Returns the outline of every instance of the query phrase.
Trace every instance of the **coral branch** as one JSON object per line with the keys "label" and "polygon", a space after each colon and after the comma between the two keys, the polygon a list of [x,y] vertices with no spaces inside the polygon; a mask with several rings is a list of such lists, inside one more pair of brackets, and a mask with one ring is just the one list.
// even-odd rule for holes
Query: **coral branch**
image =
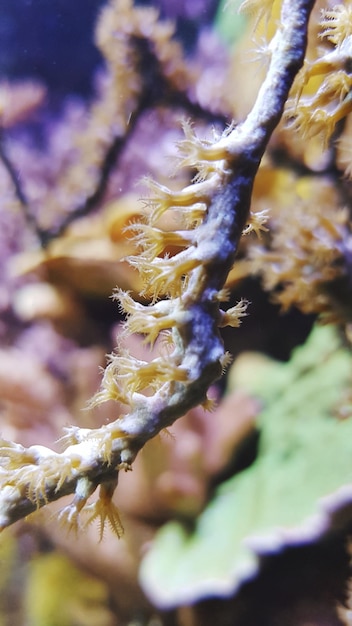
{"label": "coral branch", "polygon": [[[122,349],[110,358],[96,402],[117,399],[130,405],[131,412],[96,430],[72,428],[68,432],[67,440],[70,445],[60,454],[36,446],[28,449],[4,442],[1,451],[0,527],[4,527],[39,507],[70,492],[75,492],[73,503],[65,509],[63,515],[72,527],[77,527],[79,514],[98,484],[107,484],[101,491],[90,518],[100,517],[102,526],[106,519],[119,535],[121,527],[115,508],[110,506],[111,492],[118,470],[130,468],[138,452],[148,440],[170,425],[192,407],[207,402],[207,389],[219,377],[228,360],[219,331],[226,324],[236,326],[244,311],[244,304],[225,313],[219,309],[219,301],[224,295],[224,284],[234,262],[241,234],[248,220],[253,182],[262,157],[273,130],[279,122],[292,83],[303,62],[306,44],[307,23],[314,0],[284,0],[279,26],[271,44],[271,63],[252,110],[244,122],[227,131],[211,145],[194,139],[191,132],[187,134],[187,153],[192,155],[192,165],[205,175],[204,162],[209,159],[208,178],[176,193],[154,185],[155,197],[148,229],[143,223],[140,228],[142,253],[130,261],[141,271],[148,284],[145,290],[153,294],[154,300],[151,305],[133,304],[131,297],[123,293],[116,294],[121,306],[128,314],[126,332],[138,330],[152,344],[156,339],[151,320],[155,319],[159,329],[171,331],[172,345],[167,359],[160,356],[148,363],[138,361]],[[159,247],[153,243],[160,234],[155,228],[156,213],[176,209],[182,220],[183,210],[188,214],[201,203],[205,208],[193,222],[185,218],[185,233],[177,236],[184,249],[173,256],[158,257]],[[155,301],[166,294],[172,299]]]}

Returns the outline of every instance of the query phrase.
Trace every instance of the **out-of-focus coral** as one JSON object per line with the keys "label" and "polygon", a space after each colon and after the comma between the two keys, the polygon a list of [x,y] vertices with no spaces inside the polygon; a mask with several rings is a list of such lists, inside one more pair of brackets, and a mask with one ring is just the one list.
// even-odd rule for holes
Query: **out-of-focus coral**
{"label": "out-of-focus coral", "polygon": [[143,562],[141,572],[142,584],[157,605],[164,607],[191,603],[208,595],[229,595],[257,572],[262,557],[281,551],[284,547],[303,544],[331,531],[335,524],[339,526],[339,511],[346,507],[351,497],[351,419],[341,421],[333,415],[341,400],[341,394],[351,385],[351,356],[349,350],[339,347],[339,340],[331,327],[315,329],[306,345],[296,351],[288,364],[266,362],[262,357],[242,355],[233,367],[232,382],[261,399],[265,407],[258,420],[260,431],[258,453],[254,462],[222,485],[212,501],[198,519],[194,528],[189,530],[185,524],[173,521],[162,528]]}
{"label": "out-of-focus coral", "polygon": [[[108,607],[108,590],[101,581],[86,574],[73,565],[73,563],[62,554],[52,552],[48,554],[37,555],[33,558],[29,566],[28,577],[24,607],[27,623],[39,626],[70,626],[74,624],[81,626],[92,626],[98,623],[104,626],[114,626],[115,620]],[[61,602],[64,597],[66,602]]]}
{"label": "out-of-focus coral", "polygon": [[9,620],[12,620],[14,624],[19,618],[21,611],[19,606],[15,607],[15,602],[11,603],[11,598],[16,599],[17,594],[15,590],[16,586],[16,582],[14,579],[14,574],[18,565],[19,554],[17,542],[15,538],[11,536],[0,540],[0,556],[2,565],[1,569],[0,584],[0,622],[1,626],[6,626]]}
{"label": "out-of-focus coral", "polygon": [[[50,242],[46,248],[25,253],[21,256],[17,255],[12,264],[12,270],[15,275],[33,274],[42,275],[52,284],[60,286],[63,299],[66,291],[71,289],[72,295],[79,293],[83,296],[98,297],[109,297],[117,284],[126,289],[130,289],[137,294],[141,291],[142,285],[138,276],[127,263],[126,257],[136,251],[135,247],[128,239],[124,230],[130,222],[140,217],[143,210],[136,195],[128,195],[105,206],[99,214],[79,219],[69,226],[64,234]],[[17,299],[17,311],[21,317],[21,304],[23,307],[23,316],[26,317],[24,300]]]}
{"label": "out-of-focus coral", "polygon": [[28,81],[15,83],[7,82],[0,82],[0,128],[7,129],[23,121],[27,121],[31,114],[37,110],[44,102],[46,94],[46,89],[41,83]]}
{"label": "out-of-focus coral", "polygon": [[99,378],[99,368],[104,358],[104,350],[100,347],[78,348],[75,343],[59,334],[47,323],[37,323],[20,335],[16,340],[15,345],[9,348],[2,348],[0,352],[0,378],[1,400],[0,410],[2,436],[11,439],[16,438],[26,444],[33,442],[34,432],[39,444],[46,445],[58,439],[62,433],[62,428],[74,419],[78,424],[82,421],[89,422],[89,412],[82,412]]}
{"label": "out-of-focus coral", "polygon": [[[348,208],[339,208],[339,195],[328,177],[318,180],[313,177],[292,178],[290,173],[282,171],[282,177],[290,180],[290,192],[284,201],[273,205],[271,218],[272,236],[268,238],[267,245],[254,243],[250,249],[249,254],[252,260],[251,269],[263,277],[264,288],[270,292],[273,299],[286,310],[294,305],[307,314],[314,313],[319,314],[326,321],[349,323],[351,319],[351,311],[349,305],[351,298],[351,251],[352,247],[351,220]],[[263,196],[259,193],[260,201],[263,202]],[[276,170],[275,175],[280,175],[280,170]],[[271,174],[263,171],[263,176]]]}

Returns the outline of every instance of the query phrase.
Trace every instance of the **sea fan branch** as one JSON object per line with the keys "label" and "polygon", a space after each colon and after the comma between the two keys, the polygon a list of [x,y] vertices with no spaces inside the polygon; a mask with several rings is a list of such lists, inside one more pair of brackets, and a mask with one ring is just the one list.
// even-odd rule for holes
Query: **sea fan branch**
{"label": "sea fan branch", "polygon": [[[242,231],[248,222],[253,181],[269,139],[280,119],[293,79],[302,65],[305,53],[307,24],[313,0],[283,1],[280,23],[272,42],[271,63],[254,105],[246,120],[225,133],[211,145],[195,142],[193,156],[201,158],[200,168],[204,171],[203,161],[210,157],[209,177],[178,192],[153,184],[152,216],[149,224],[153,226],[161,213],[176,206],[190,210],[202,203],[206,209],[192,231],[192,244],[171,258],[154,257],[150,249],[131,260],[152,283],[149,290],[157,297],[164,288],[172,297],[167,304],[153,302],[150,307],[132,303],[129,295],[119,294],[120,304],[128,313],[127,330],[138,329],[137,320],[141,322],[140,330],[151,343],[156,339],[150,327],[153,319],[158,319],[159,329],[171,328],[173,348],[168,360],[158,356],[150,363],[141,363],[124,352],[112,356],[102,383],[101,400],[105,400],[104,385],[112,386],[112,396],[131,405],[130,413],[118,417],[114,422],[97,429],[72,429],[70,444],[61,454],[36,449],[33,454],[24,448],[3,444],[0,501],[0,527],[3,528],[37,508],[68,493],[75,493],[73,502],[64,515],[72,527],[77,527],[79,513],[85,509],[88,499],[99,483],[113,485],[119,469],[129,469],[139,451],[148,440],[170,425],[192,407],[207,401],[207,391],[210,385],[221,376],[224,365],[228,360],[218,328],[227,323],[236,326],[245,312],[243,303],[226,313],[220,312],[219,301],[227,276],[234,262]],[[103,491],[103,502],[88,511],[90,519],[98,517],[103,525],[107,520],[119,536],[121,529],[115,508],[110,507],[111,494]],[[144,396],[140,392],[148,386],[153,390],[152,395]],[[12,470],[16,456],[16,467],[23,469]],[[164,305],[166,321],[162,322]],[[186,142],[194,141],[190,134]],[[146,327],[142,326],[145,314]]]}

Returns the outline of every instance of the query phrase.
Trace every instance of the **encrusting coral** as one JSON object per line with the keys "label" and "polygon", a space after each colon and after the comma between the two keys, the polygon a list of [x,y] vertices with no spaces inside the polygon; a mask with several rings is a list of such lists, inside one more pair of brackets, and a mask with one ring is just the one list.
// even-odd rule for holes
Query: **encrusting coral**
{"label": "encrusting coral", "polygon": [[[5,527],[39,507],[66,494],[74,493],[74,501],[61,512],[60,517],[72,528],[78,528],[80,514],[87,513],[88,521],[98,517],[103,528],[106,519],[119,536],[121,527],[117,510],[111,500],[120,470],[129,470],[137,454],[146,442],[197,404],[208,404],[207,389],[221,374],[228,361],[218,329],[227,324],[237,326],[245,311],[244,301],[225,312],[218,308],[227,295],[224,285],[234,262],[241,234],[250,220],[250,205],[253,182],[271,134],[280,120],[292,83],[304,60],[308,19],[314,0],[298,0],[294,4],[284,0],[277,30],[270,44],[271,59],[267,74],[251,111],[243,122],[232,126],[212,142],[198,138],[189,123],[185,125],[185,139],[179,146],[181,166],[191,167],[198,172],[193,183],[178,191],[153,183],[150,210],[144,222],[133,225],[141,252],[129,260],[139,271],[144,282],[144,294],[152,299],[151,305],[136,304],[128,294],[117,292],[116,296],[127,315],[126,332],[137,331],[145,335],[146,342],[152,344],[160,333],[167,334],[167,346],[149,363],[136,359],[121,347],[112,355],[103,377],[102,386],[92,403],[115,399],[129,407],[128,413],[97,429],[67,428],[62,444],[68,446],[60,454],[42,446],[25,447],[2,440],[1,447],[0,528]],[[160,63],[167,65],[164,74],[173,74],[175,58],[168,53],[168,32],[161,29],[160,39]],[[159,228],[158,219],[169,211],[175,212],[181,226],[172,236]],[[129,1],[109,3],[106,11],[113,16],[116,8],[126,15],[125,24],[133,23],[135,14]],[[153,14],[142,13],[141,33],[159,32]],[[173,256],[158,256],[169,243],[180,248]],[[95,504],[86,504],[100,483],[100,494]],[[184,70],[175,73],[177,85],[184,80]],[[114,36],[110,48],[120,41]],[[138,31],[131,40],[140,38]],[[130,95],[134,99],[134,83]],[[255,228],[262,223],[258,217]]]}

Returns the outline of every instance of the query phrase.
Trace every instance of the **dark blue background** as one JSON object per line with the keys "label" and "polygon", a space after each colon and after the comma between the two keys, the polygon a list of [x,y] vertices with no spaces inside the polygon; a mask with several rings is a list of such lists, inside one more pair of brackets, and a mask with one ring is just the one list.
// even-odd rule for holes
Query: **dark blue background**
{"label": "dark blue background", "polygon": [[[87,94],[92,90],[92,72],[102,60],[93,42],[94,27],[100,8],[105,4],[105,0],[0,0],[0,78],[20,78],[27,77],[40,79],[58,94],[70,93]],[[151,3],[160,7],[163,16],[176,18],[178,25],[178,31],[187,48],[191,48],[196,39],[199,26],[209,22],[213,16],[217,0],[161,0],[157,0]],[[151,4],[147,2],[139,0],[138,4]]]}

